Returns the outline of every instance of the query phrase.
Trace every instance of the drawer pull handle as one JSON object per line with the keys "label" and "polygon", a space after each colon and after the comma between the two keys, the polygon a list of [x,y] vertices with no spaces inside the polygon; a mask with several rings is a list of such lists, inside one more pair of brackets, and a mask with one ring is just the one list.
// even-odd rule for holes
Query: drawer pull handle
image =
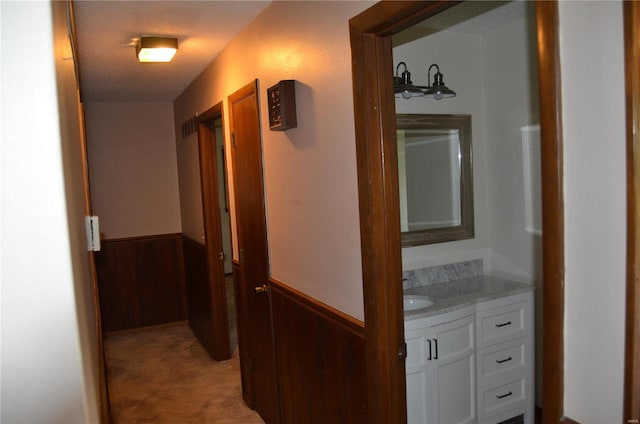
{"label": "drawer pull handle", "polygon": [[512,395],[513,394],[510,390],[509,392],[503,395],[497,395],[495,396],[499,399],[503,399],[507,397]]}
{"label": "drawer pull handle", "polygon": [[432,360],[432,348],[431,339],[427,339],[428,345],[429,355],[427,359],[428,361]]}
{"label": "drawer pull handle", "polygon": [[508,326],[512,324],[511,320],[506,322],[498,324],[495,324],[495,327],[499,327],[497,328]]}
{"label": "drawer pull handle", "polygon": [[510,356],[506,358],[501,360],[496,360],[497,365],[498,364],[501,364],[512,360],[513,358]]}

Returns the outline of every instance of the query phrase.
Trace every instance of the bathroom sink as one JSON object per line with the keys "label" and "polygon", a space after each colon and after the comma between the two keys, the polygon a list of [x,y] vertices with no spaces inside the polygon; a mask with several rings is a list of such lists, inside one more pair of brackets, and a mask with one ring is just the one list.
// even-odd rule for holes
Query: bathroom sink
{"label": "bathroom sink", "polygon": [[403,297],[404,311],[411,311],[428,308],[433,305],[433,301],[431,301],[428,297],[424,296],[416,295],[404,295]]}

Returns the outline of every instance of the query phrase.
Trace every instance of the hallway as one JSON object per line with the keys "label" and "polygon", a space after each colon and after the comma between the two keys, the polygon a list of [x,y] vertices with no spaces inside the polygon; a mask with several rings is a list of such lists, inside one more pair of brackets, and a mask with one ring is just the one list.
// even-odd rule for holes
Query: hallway
{"label": "hallway", "polygon": [[113,424],[143,423],[174,423],[259,424],[263,423],[259,415],[247,407],[242,400],[238,350],[236,346],[231,360],[218,362],[211,359],[192,333],[186,322],[173,325],[105,335],[105,350]]}

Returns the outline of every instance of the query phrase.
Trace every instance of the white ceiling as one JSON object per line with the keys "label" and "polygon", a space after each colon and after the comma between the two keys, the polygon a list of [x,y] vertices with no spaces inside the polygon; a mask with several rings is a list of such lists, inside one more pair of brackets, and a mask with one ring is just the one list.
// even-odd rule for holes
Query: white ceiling
{"label": "white ceiling", "polygon": [[[121,101],[126,102],[171,102],[186,88],[241,30],[257,16],[268,5],[270,1],[167,1],[145,0],[127,1],[95,0],[75,0],[74,5],[82,95],[83,102]],[[139,64],[135,54],[134,40],[141,35],[171,36],[177,38],[179,46],[177,54],[171,63]]]}

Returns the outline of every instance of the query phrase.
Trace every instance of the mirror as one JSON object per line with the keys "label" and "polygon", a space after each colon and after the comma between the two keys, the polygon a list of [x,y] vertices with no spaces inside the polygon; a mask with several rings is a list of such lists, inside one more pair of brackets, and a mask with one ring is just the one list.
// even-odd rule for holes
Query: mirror
{"label": "mirror", "polygon": [[471,115],[402,114],[398,114],[396,123],[397,133],[400,211],[402,247],[413,246],[474,238],[473,189],[471,138]]}

